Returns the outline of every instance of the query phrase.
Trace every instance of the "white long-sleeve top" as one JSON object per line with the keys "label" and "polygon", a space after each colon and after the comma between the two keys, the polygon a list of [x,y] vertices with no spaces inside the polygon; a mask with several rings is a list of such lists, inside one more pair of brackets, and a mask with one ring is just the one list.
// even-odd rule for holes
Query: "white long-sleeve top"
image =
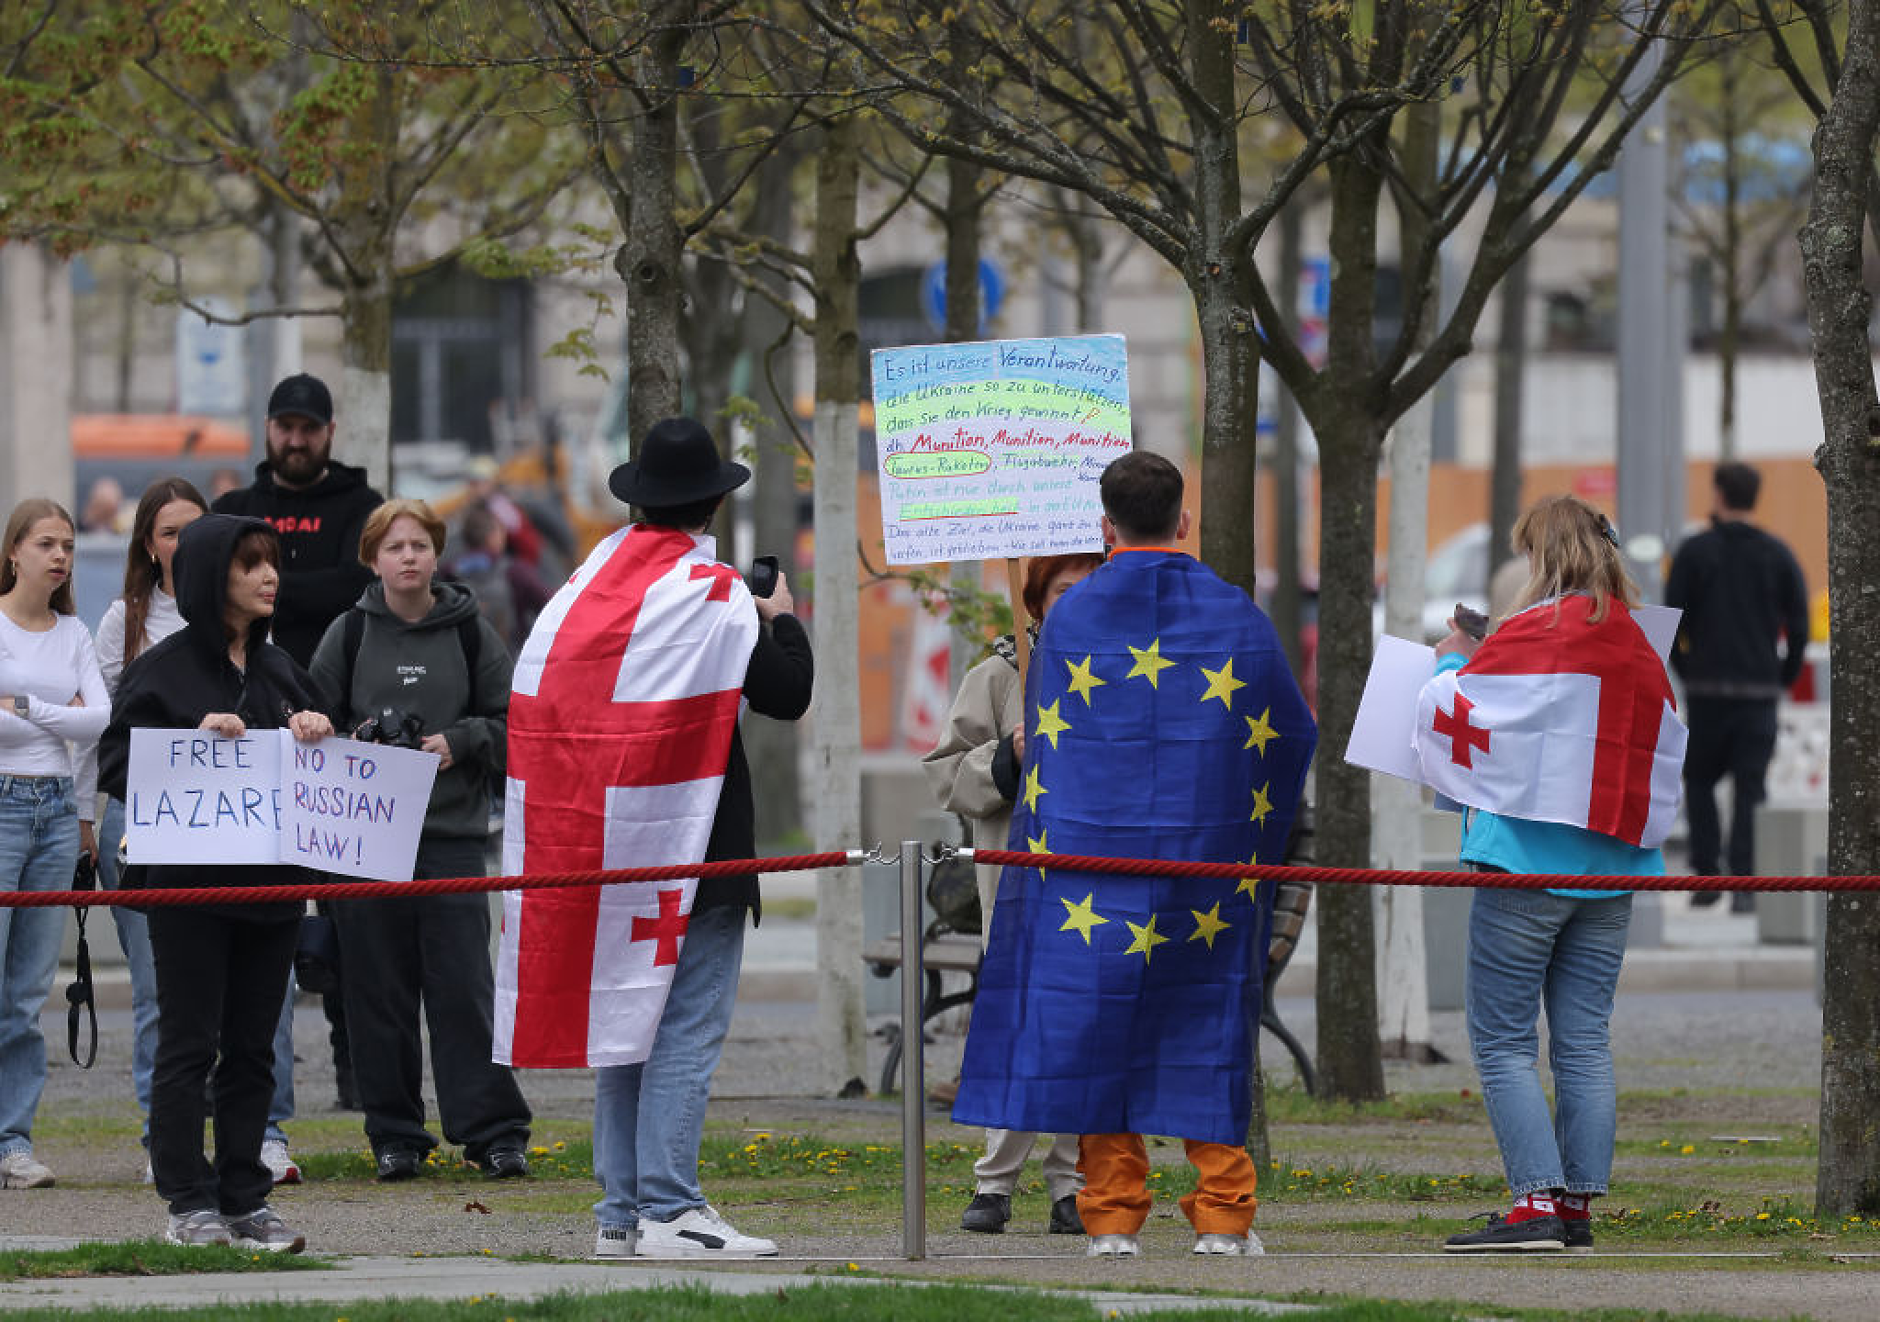
{"label": "white long-sleeve top", "polygon": [[[107,689],[114,693],[126,662],[126,604],[121,596],[111,603],[100,623],[96,638],[97,658]],[[144,624],[144,640],[137,650],[140,655],[156,643],[181,630],[186,625],[175,600],[159,588],[152,591]]]}
{"label": "white long-sleeve top", "polygon": [[[96,765],[83,754],[93,750],[110,717],[109,699],[90,633],[75,616],[57,616],[53,628],[39,633],[23,629],[0,612],[0,694],[24,695],[30,700],[26,716],[16,716],[10,704],[0,709],[0,774],[43,776],[75,776],[74,745],[81,764]],[[80,781],[74,787],[81,820],[94,821],[95,768],[91,785],[83,783],[82,767],[77,769]]]}

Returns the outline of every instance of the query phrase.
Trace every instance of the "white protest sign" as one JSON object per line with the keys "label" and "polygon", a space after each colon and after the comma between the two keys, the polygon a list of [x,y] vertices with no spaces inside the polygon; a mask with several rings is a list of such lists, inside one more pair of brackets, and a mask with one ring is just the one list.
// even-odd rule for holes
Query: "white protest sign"
{"label": "white protest sign", "polygon": [[1412,742],[1419,693],[1434,673],[1436,657],[1432,647],[1386,634],[1378,638],[1345,756],[1348,763],[1404,779],[1422,781]]}
{"label": "white protest sign", "polygon": [[132,864],[273,864],[279,861],[279,730],[260,730],[235,740],[197,731],[133,728],[131,738],[125,817],[129,860]]}
{"label": "white protest sign", "polygon": [[287,730],[259,730],[235,740],[197,731],[133,729],[127,791],[126,820],[129,860],[134,864],[251,865],[294,864],[345,875],[396,881],[409,880],[438,762],[436,754],[334,738],[302,745]]}
{"label": "white protest sign", "polygon": [[295,741],[282,731],[280,861],[349,875],[392,881],[411,880],[418,842],[439,758],[429,752],[334,738],[307,745]]}
{"label": "white protest sign", "polygon": [[1126,351],[1122,335],[1098,335],[900,347],[876,350],[871,354],[877,458],[886,560],[895,565],[1101,551],[1098,479],[1108,463],[1131,449]]}

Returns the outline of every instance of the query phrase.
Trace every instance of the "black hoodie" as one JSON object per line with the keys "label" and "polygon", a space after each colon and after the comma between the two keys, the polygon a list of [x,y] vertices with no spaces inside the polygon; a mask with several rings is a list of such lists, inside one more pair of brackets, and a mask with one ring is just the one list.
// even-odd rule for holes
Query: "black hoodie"
{"label": "black hoodie", "polygon": [[[209,712],[233,712],[251,729],[283,728],[293,711],[328,709],[312,678],[289,654],[267,640],[270,620],[261,617],[249,625],[245,671],[231,662],[223,621],[230,567],[237,538],[260,521],[212,514],[194,520],[182,531],[173,563],[176,599],[186,626],[138,655],[123,671],[113,700],[112,719],[99,743],[99,785],[116,798],[125,800],[131,728],[195,729]],[[318,880],[318,874],[297,867],[232,868],[206,864],[150,866],[142,883],[153,888],[281,884]],[[278,919],[298,912],[298,905],[240,905],[243,915],[257,920]]]}
{"label": "black hoodie", "polygon": [[379,493],[366,484],[365,469],[330,461],[321,479],[305,489],[286,488],[275,482],[270,464],[258,464],[253,485],[227,492],[214,503],[216,513],[262,518],[274,527],[282,541],[281,592],[272,626],[273,640],[305,668],[328,624],[352,605],[373,576],[357,559],[365,518],[383,501]]}

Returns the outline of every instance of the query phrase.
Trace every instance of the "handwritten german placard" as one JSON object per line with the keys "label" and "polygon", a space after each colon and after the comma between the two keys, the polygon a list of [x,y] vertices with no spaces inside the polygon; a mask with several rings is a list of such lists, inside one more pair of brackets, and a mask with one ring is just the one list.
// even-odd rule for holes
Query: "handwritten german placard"
{"label": "handwritten german placard", "polygon": [[431,753],[335,738],[303,745],[282,729],[257,730],[230,740],[200,730],[132,729],[126,812],[129,862],[160,865],[257,865],[294,864],[345,875],[393,881],[409,880],[439,758]]}
{"label": "handwritten german placard", "polygon": [[1131,448],[1126,351],[1121,334],[894,347],[871,354],[877,457],[886,560],[896,565],[1101,551],[1099,479],[1104,467]]}

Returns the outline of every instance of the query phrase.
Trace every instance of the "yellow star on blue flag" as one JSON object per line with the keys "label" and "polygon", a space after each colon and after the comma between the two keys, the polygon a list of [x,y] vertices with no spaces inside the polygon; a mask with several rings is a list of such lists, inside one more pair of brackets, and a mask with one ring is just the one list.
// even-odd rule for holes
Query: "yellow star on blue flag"
{"label": "yellow star on blue flag", "polygon": [[1201,666],[1201,672],[1208,680],[1207,687],[1200,700],[1204,702],[1217,698],[1231,711],[1234,690],[1246,687],[1246,683],[1233,677],[1233,659],[1230,655],[1219,670],[1211,670]]}
{"label": "yellow star on blue flag", "polygon": [[1071,729],[1071,725],[1060,717],[1059,710],[1062,699],[1056,699],[1048,707],[1039,705],[1035,735],[1049,739],[1053,750],[1058,749],[1057,734]]}
{"label": "yellow star on blue flag", "polygon": [[1094,893],[1090,893],[1080,902],[1075,904],[1067,898],[1059,897],[1067,912],[1067,916],[1059,931],[1076,931],[1082,936],[1086,946],[1090,945],[1092,929],[1098,925],[1106,924],[1109,920],[1095,913],[1093,907]]}
{"label": "yellow star on blue flag", "polygon": [[1160,656],[1160,639],[1156,638],[1146,650],[1129,645],[1128,649],[1134,660],[1131,670],[1125,675],[1125,679],[1141,676],[1148,679],[1152,688],[1159,688],[1159,672],[1177,663]]}

